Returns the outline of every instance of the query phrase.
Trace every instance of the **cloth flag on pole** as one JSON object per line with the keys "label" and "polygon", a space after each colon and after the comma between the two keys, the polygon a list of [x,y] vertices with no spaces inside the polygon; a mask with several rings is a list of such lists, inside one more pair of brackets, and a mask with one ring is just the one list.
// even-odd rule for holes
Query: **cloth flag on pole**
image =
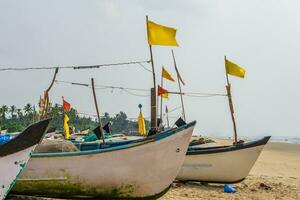
{"label": "cloth flag on pole", "polygon": [[148,45],[154,45],[173,46],[178,46],[178,44],[176,40],[176,31],[178,31],[174,28],[161,25],[160,25],[148,20],[147,23]]}
{"label": "cloth flag on pole", "polygon": [[225,58],[225,61],[226,73],[231,75],[234,76],[242,78],[246,77],[245,76],[245,69],[244,69],[236,64],[230,61]]}
{"label": "cloth flag on pole", "polygon": [[146,127],[144,117],[142,112],[141,109],[138,117],[138,132],[142,135],[146,135]]}
{"label": "cloth flag on pole", "polygon": [[175,82],[175,81],[168,71],[164,69],[166,68],[162,67],[162,77],[170,81]]}
{"label": "cloth flag on pole", "polygon": [[66,102],[68,101],[63,100],[63,107],[64,111],[70,111],[71,107],[70,103]]}
{"label": "cloth flag on pole", "polygon": [[159,85],[158,86],[158,96],[161,96],[163,98],[168,99],[168,90],[167,90],[163,88]]}
{"label": "cloth flag on pole", "polygon": [[65,137],[66,139],[70,139],[70,132],[68,123],[69,119],[69,118],[66,113],[64,116],[64,123]]}

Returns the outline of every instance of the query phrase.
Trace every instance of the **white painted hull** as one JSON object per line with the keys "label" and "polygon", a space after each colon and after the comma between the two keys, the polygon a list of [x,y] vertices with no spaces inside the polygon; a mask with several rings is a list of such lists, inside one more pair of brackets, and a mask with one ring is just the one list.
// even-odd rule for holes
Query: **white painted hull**
{"label": "white painted hull", "polygon": [[29,159],[32,151],[35,147],[36,145],[33,146],[26,149],[4,157],[0,157],[0,199],[4,199],[14,184],[17,177],[21,171],[22,171]]}
{"label": "white painted hull", "polygon": [[242,149],[223,152],[211,153],[205,154],[197,154],[191,155],[187,154],[183,165],[176,179],[181,180],[190,180],[208,182],[231,183],[237,182],[241,181],[247,177],[251,169],[254,165],[262,150],[263,150],[264,144],[260,145]]}
{"label": "white painted hull", "polygon": [[62,153],[48,154],[50,156],[34,155],[21,175],[21,176],[13,190],[13,193],[49,196],[70,196],[115,197],[147,197],[156,195],[166,190],[175,178],[184,160],[189,141],[193,131],[195,123],[191,123],[190,125],[180,130],[176,133],[161,139],[156,136],[155,141],[142,144],[138,143],[130,144],[134,147],[114,147],[118,149],[113,151],[109,149],[104,152],[95,151]]}
{"label": "white painted hull", "polygon": [[48,126],[50,119],[45,119],[33,124],[29,126],[23,131],[15,137],[9,141],[5,143],[0,146],[0,199],[4,199],[15,184],[16,180],[21,172],[25,167],[29,159],[30,159],[31,153],[40,141],[44,134]]}

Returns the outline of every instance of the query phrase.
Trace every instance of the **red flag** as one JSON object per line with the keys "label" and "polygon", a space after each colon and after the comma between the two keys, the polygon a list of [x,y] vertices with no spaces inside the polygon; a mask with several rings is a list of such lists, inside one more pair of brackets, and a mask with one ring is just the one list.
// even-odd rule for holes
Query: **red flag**
{"label": "red flag", "polygon": [[168,90],[167,90],[163,88],[159,85],[158,86],[158,96],[160,96],[164,94],[168,94]]}
{"label": "red flag", "polygon": [[71,108],[70,102],[69,104],[67,101],[63,100],[63,107],[64,111],[69,111]]}

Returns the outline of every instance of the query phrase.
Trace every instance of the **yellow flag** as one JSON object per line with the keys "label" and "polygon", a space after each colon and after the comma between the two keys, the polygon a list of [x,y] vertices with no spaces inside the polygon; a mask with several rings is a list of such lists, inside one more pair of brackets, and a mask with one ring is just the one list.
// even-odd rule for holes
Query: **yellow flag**
{"label": "yellow flag", "polygon": [[160,95],[162,96],[160,97],[167,99],[168,99],[168,93],[164,93]]}
{"label": "yellow flag", "polygon": [[225,58],[225,62],[226,72],[228,74],[242,78],[244,78],[245,74],[245,69],[244,69],[236,64],[230,61]]}
{"label": "yellow flag", "polygon": [[138,119],[138,132],[142,135],[146,135],[146,129],[145,122],[142,111],[140,111]]}
{"label": "yellow flag", "polygon": [[168,71],[163,68],[165,67],[162,67],[162,77],[173,82],[175,81],[171,75],[170,75]]}
{"label": "yellow flag", "polygon": [[176,35],[176,31],[178,31],[174,28],[160,25],[148,20],[147,22],[147,26],[148,40],[149,45],[155,45],[174,46],[178,46],[178,44],[175,37]]}
{"label": "yellow flag", "polygon": [[64,123],[65,137],[66,139],[70,139],[70,134],[68,122],[69,120],[69,118],[65,113],[64,118]]}

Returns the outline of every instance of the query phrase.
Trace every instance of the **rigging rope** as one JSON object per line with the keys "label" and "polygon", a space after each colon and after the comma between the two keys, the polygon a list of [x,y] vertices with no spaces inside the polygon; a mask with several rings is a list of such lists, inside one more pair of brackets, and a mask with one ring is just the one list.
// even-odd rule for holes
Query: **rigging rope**
{"label": "rigging rope", "polygon": [[117,66],[128,65],[137,64],[142,67],[146,70],[149,71],[149,69],[148,69],[143,65],[141,64],[152,62],[149,60],[145,61],[135,61],[127,62],[111,63],[95,65],[79,66],[70,66],[52,67],[26,67],[22,68],[12,67],[4,68],[0,68],[0,71],[18,71],[37,70],[52,70],[57,68],[62,69],[75,69],[73,70],[82,69],[88,69],[104,67],[113,66]]}
{"label": "rigging rope", "polygon": [[[131,95],[144,97],[148,97],[151,95],[149,94],[138,94],[131,92],[134,91],[138,91],[149,92],[149,90],[147,89],[138,88],[124,87],[120,86],[102,85],[95,85],[95,89],[117,89],[122,90],[126,92]],[[227,94],[211,93],[190,92],[189,92],[184,92],[181,94],[190,97],[197,97],[201,98],[202,97],[206,97],[227,96]],[[66,81],[62,81],[56,80],[57,83],[64,83],[74,85],[84,86],[87,87],[91,87],[91,85],[90,84],[82,83],[78,83]],[[169,92],[169,94],[180,94],[180,92]]]}

